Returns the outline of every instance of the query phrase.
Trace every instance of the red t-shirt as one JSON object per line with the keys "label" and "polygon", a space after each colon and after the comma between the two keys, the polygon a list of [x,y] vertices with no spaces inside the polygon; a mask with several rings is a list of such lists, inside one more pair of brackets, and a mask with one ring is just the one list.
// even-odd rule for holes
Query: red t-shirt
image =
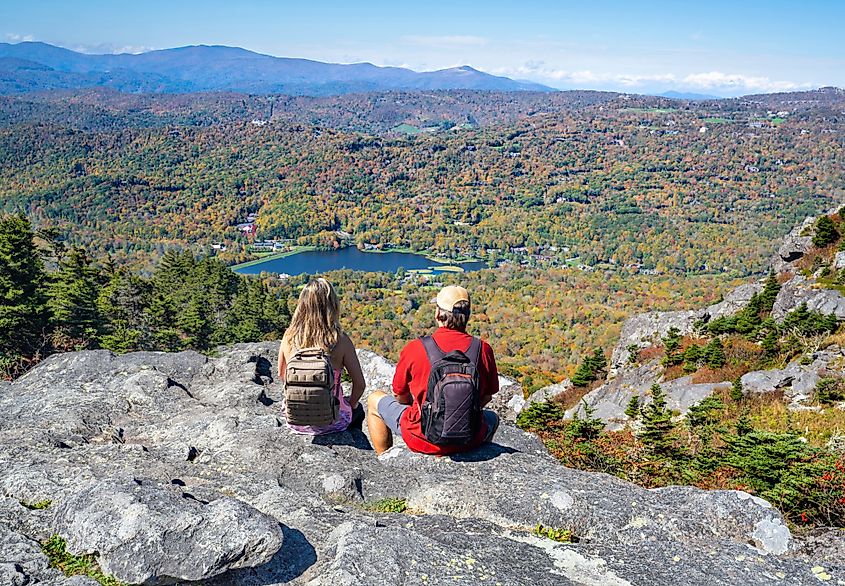
{"label": "red t-shirt", "polygon": [[[470,444],[460,445],[436,445],[427,441],[421,429],[420,407],[425,399],[431,367],[424,347],[418,338],[408,343],[402,351],[394,375],[392,387],[396,396],[411,394],[414,402],[404,412],[400,420],[400,425],[403,439],[411,451],[436,455],[448,455],[468,450],[481,444],[487,433],[486,425],[483,421],[476,437]],[[497,367],[492,349],[487,342],[482,341],[478,366],[479,382],[482,399],[498,392],[499,388]],[[444,353],[456,350],[467,352],[473,337],[465,332],[440,327],[432,335],[436,343]]]}

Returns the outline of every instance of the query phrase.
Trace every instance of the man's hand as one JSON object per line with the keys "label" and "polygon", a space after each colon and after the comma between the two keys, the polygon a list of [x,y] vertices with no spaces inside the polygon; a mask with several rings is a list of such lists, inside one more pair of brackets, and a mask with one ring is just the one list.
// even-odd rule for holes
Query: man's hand
{"label": "man's hand", "polygon": [[413,397],[410,392],[405,394],[399,395],[394,395],[397,402],[404,405],[411,405],[413,402]]}

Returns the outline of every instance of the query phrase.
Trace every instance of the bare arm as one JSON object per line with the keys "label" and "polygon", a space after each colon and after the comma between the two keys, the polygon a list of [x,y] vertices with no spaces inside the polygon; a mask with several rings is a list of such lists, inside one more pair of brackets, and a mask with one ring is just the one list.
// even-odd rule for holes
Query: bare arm
{"label": "bare arm", "polygon": [[283,340],[280,344],[278,363],[278,375],[280,380],[283,380],[285,372],[286,366],[286,360],[285,356],[288,349],[287,343]]}
{"label": "bare arm", "polygon": [[360,400],[366,388],[366,384],[362,370],[355,349],[354,345],[349,337],[345,336],[344,344],[343,365],[352,380],[352,388],[349,400],[350,405],[354,410],[358,405]]}

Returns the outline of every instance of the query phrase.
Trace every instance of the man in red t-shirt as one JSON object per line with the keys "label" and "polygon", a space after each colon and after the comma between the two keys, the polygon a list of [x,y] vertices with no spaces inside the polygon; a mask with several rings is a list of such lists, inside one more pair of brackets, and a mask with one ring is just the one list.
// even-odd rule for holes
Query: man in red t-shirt
{"label": "man in red t-shirt", "polygon": [[[409,342],[401,352],[392,383],[393,391],[392,396],[380,391],[372,392],[368,399],[368,424],[370,435],[375,451],[380,454],[389,449],[393,443],[392,433],[400,434],[409,449],[416,452],[437,455],[447,455],[470,450],[485,442],[491,441],[498,427],[499,419],[495,412],[483,409],[481,413],[482,420],[475,438],[467,444],[433,444],[427,440],[422,430],[420,407],[425,402],[431,365],[422,341],[418,339]],[[439,327],[431,336],[444,354],[456,350],[467,352],[474,338],[465,332],[471,311],[469,295],[463,287],[447,286],[440,291],[435,299],[436,307],[435,319]],[[482,407],[490,402],[493,395],[499,390],[498,375],[493,351],[487,342],[482,341],[476,368],[478,373]]]}

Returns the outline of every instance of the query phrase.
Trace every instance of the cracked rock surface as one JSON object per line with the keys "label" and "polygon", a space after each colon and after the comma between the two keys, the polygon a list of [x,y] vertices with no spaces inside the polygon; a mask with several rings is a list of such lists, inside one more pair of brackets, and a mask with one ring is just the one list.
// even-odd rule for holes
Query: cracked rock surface
{"label": "cracked rock surface", "polygon": [[[166,584],[200,581],[209,586],[452,584],[532,585],[818,584],[822,575],[845,581],[845,549],[838,533],[825,534],[809,542],[793,538],[779,513],[764,501],[741,492],[672,487],[650,491],[607,475],[566,469],[551,457],[535,437],[504,423],[495,442],[466,455],[438,458],[412,454],[400,444],[376,458],[364,429],[319,437],[294,435],[286,428],[281,411],[281,388],[274,376],[276,343],[235,345],[210,358],[191,352],[114,355],[102,350],[52,356],[16,382],[0,387],[0,511],[0,584],[90,585],[88,578],[67,578],[50,567],[38,544],[55,532],[64,537],[71,553],[97,552],[102,569],[127,583]],[[372,389],[384,386],[391,364],[373,353],[360,353]],[[531,533],[537,524],[574,531],[577,543],[558,543]],[[367,504],[383,498],[406,498],[406,513],[374,513]],[[47,500],[53,504],[41,511],[22,505]]]}

